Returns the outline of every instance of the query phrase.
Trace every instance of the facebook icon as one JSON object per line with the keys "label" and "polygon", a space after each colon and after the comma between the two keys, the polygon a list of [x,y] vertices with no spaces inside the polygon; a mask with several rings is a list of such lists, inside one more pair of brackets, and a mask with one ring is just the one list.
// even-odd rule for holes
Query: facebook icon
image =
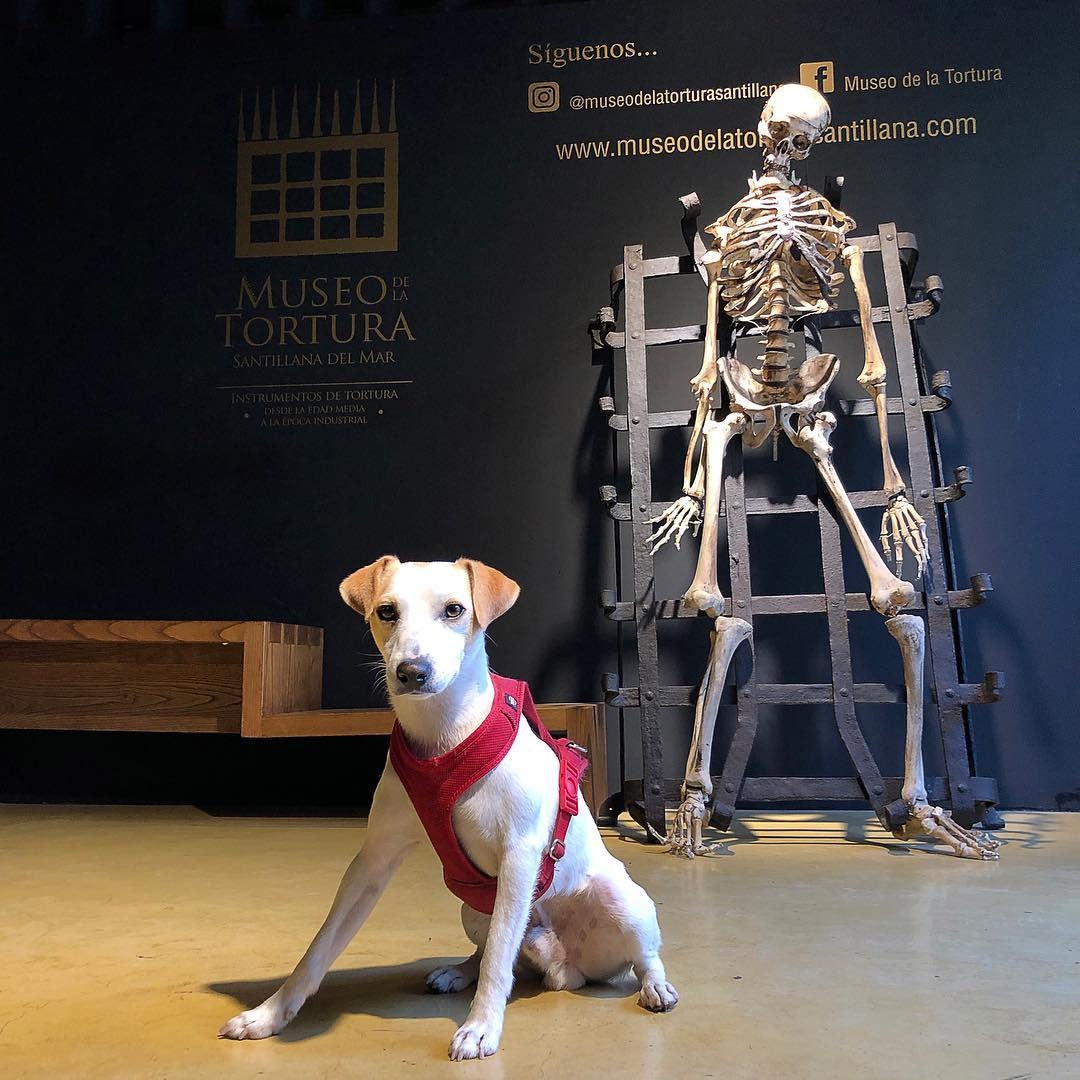
{"label": "facebook icon", "polygon": [[800,83],[814,88],[824,95],[834,91],[834,66],[832,61],[817,61],[800,64]]}

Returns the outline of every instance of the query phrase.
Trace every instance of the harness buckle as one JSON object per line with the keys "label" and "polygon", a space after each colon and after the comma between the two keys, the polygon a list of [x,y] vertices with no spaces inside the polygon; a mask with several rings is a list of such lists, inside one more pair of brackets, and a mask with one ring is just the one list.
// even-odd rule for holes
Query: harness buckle
{"label": "harness buckle", "polygon": [[567,746],[571,749],[579,753],[584,757],[588,757],[589,752],[588,749],[571,740],[567,740]]}
{"label": "harness buckle", "polygon": [[565,844],[563,840],[555,838],[549,847],[548,854],[554,861],[559,861],[565,856]]}

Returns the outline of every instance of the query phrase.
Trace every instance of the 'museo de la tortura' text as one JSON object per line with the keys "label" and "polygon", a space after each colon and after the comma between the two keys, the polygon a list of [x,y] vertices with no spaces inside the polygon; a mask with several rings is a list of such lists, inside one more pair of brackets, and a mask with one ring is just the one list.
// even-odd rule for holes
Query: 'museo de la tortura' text
{"label": "'museo de la tortura' text", "polygon": [[214,314],[222,333],[222,346],[230,347],[346,345],[352,343],[416,341],[404,311],[399,307],[386,312],[375,309],[389,301],[405,298],[407,279],[389,280],[379,275],[273,279],[268,275],[260,284],[254,285],[245,277],[241,278],[236,311]]}

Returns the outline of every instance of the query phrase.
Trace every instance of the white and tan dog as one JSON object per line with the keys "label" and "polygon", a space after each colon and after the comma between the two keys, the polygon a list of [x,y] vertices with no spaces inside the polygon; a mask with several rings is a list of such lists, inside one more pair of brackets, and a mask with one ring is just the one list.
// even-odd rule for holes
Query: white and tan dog
{"label": "white and tan dog", "polygon": [[[517,962],[539,972],[550,989],[574,989],[589,981],[604,981],[632,968],[641,981],[639,1002],[651,1011],[671,1010],[679,1000],[659,957],[661,940],[653,901],[606,849],[586,808],[571,819],[564,852],[550,889],[532,901],[541,861],[551,844],[558,803],[559,761],[526,722],[519,723],[507,756],[453,805],[452,823],[457,839],[476,869],[498,878],[493,911],[489,917],[463,904],[462,923],[477,952],[456,966],[433,970],[426,983],[433,992],[454,992],[479,983],[468,1015],[449,1045],[452,1059],[487,1057],[497,1050]],[[517,601],[519,586],[499,572],[471,559],[440,563],[401,563],[395,556],[385,556],[347,577],[340,586],[343,599],[366,618],[385,663],[391,702],[411,751],[423,758],[444,754],[476,730],[492,710],[494,691],[485,648],[485,629]],[[409,797],[389,758],[373,798],[365,844],[346,872],[328,916],[293,973],[277,992],[257,1007],[229,1020],[218,1034],[233,1039],[259,1039],[281,1031],[319,986],[328,969],[364,922],[408,851],[426,837]]]}

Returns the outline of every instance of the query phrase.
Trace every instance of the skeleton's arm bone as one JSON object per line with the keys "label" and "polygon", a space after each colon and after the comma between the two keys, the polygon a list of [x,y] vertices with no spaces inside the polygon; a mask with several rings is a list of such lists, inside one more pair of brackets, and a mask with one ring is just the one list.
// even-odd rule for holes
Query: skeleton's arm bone
{"label": "skeleton's arm bone", "polygon": [[719,297],[718,262],[718,253],[710,252],[702,259],[709,275],[704,349],[701,368],[690,384],[697,402],[695,421],[684,465],[683,493],[698,499],[703,498],[705,493],[704,466],[704,451],[698,456],[696,473],[693,463],[704,426],[712,407],[712,395],[718,376],[717,322]]}
{"label": "skeleton's arm bone", "polygon": [[864,352],[864,366],[857,380],[874,400],[884,469],[884,489],[890,496],[897,492],[903,493],[905,486],[893,459],[889,445],[887,423],[887,400],[886,387],[887,371],[873,327],[872,307],[864,271],[862,250],[856,245],[848,245],[843,250],[842,257],[851,278],[858,305]]}
{"label": "skeleton's arm bone", "polygon": [[887,372],[873,328],[871,303],[865,277],[862,249],[855,245],[848,245],[843,249],[842,258],[850,275],[858,304],[865,357],[865,363],[858,380],[864,387],[885,381]]}
{"label": "skeleton's arm bone", "polygon": [[649,538],[653,554],[671,539],[678,548],[685,532],[691,528],[695,536],[700,523],[701,501],[706,495],[706,452],[704,448],[699,451],[703,430],[713,409],[712,396],[719,374],[717,340],[717,323],[719,299],[719,253],[714,248],[702,260],[709,274],[704,351],[701,369],[691,381],[691,388],[697,400],[695,419],[684,463],[682,496],[657,517],[649,521],[657,527]]}
{"label": "skeleton's arm bone", "polygon": [[919,572],[924,569],[927,555],[924,520],[906,498],[906,487],[892,456],[888,436],[887,387],[887,371],[873,327],[871,302],[864,272],[862,250],[856,245],[849,245],[843,249],[842,257],[850,275],[858,304],[865,359],[863,369],[857,379],[874,402],[883,466],[883,489],[890,500],[882,516],[881,537],[882,550],[889,555],[891,538],[893,558],[898,571],[902,568],[904,545],[915,555]]}

